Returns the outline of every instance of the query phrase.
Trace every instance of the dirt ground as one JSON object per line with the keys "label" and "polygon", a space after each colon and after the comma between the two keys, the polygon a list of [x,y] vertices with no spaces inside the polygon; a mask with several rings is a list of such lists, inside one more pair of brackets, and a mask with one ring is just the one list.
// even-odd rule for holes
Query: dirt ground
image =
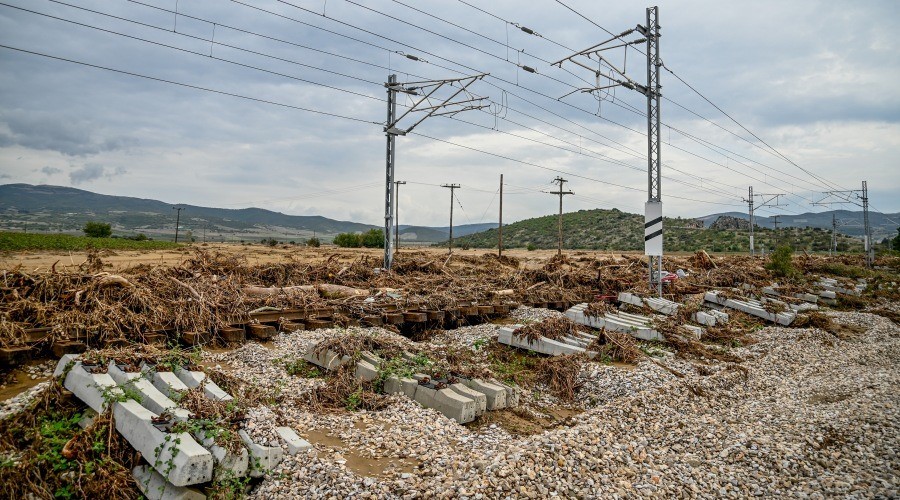
{"label": "dirt ground", "polygon": [[[285,245],[273,247],[258,245],[245,245],[233,243],[216,243],[188,246],[170,250],[144,250],[126,251],[100,250],[100,256],[109,271],[118,270],[141,264],[171,266],[177,266],[197,248],[229,254],[246,256],[249,265],[254,265],[285,261],[290,258],[304,263],[334,256],[339,260],[349,262],[364,256],[381,259],[383,255],[383,249],[351,248],[342,248],[334,246],[312,247]],[[87,251],[67,252],[33,251],[0,255],[0,269],[12,269],[20,265],[27,271],[33,273],[48,271],[55,263],[57,270],[74,269],[87,260]],[[556,254],[556,250],[544,250],[508,249],[503,254],[520,259],[528,268],[530,263],[544,262]],[[599,258],[629,254],[642,254],[640,252],[564,250],[564,254],[570,257],[595,257]],[[447,248],[421,247],[401,248],[399,253],[424,252],[438,257],[447,255]],[[471,256],[497,252],[489,249],[453,249],[454,255],[466,255]],[[689,255],[689,253],[672,253],[668,255]]]}

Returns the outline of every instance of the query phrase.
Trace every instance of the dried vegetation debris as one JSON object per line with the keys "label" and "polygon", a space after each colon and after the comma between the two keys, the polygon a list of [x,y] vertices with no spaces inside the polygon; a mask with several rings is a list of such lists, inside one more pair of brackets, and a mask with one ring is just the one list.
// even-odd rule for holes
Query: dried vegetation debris
{"label": "dried vegetation debris", "polygon": [[551,317],[539,322],[529,323],[515,330],[514,335],[524,338],[531,342],[539,340],[543,337],[549,339],[554,340],[573,335],[582,328],[569,319],[564,317]]}

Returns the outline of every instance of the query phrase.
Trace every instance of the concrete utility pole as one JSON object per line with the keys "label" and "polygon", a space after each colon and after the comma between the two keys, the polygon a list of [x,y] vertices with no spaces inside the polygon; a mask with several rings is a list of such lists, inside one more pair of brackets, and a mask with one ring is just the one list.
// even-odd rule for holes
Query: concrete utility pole
{"label": "concrete utility pole", "polygon": [[453,238],[453,205],[455,194],[454,196],[455,189],[462,187],[458,184],[445,184],[440,187],[449,188],[450,190],[450,223],[449,230],[448,253],[452,254]]}
{"label": "concrete utility pole", "polygon": [[[871,268],[874,264],[875,253],[872,241],[872,232],[869,215],[869,207],[868,198],[867,181],[862,181],[860,190],[827,191],[823,193],[824,197],[823,199],[813,203],[813,205],[828,206],[838,203],[850,203],[861,207],[863,211],[864,254],[866,266]],[[835,242],[836,247],[836,237],[833,237]],[[837,200],[830,198],[838,198]]]}
{"label": "concrete utility pole", "polygon": [[398,251],[400,246],[399,243],[399,206],[398,202],[399,198],[399,185],[405,185],[407,181],[394,181],[395,186],[394,197],[395,233],[395,251]]}
{"label": "concrete utility pole", "polygon": [[[394,194],[395,184],[394,178],[396,151],[395,138],[399,135],[406,135],[426,119],[433,116],[452,115],[465,111],[486,108],[480,103],[486,98],[474,96],[466,90],[472,83],[485,77],[487,73],[467,77],[402,83],[398,83],[395,75],[390,75],[385,87],[387,88],[388,100],[387,120],[384,129],[387,138],[386,155],[386,177],[384,243],[384,269],[390,269],[393,259],[394,206],[395,200]],[[422,97],[398,117],[396,97],[398,92]],[[404,128],[399,126],[400,121],[414,112],[425,112],[423,116],[409,126]],[[437,91],[446,86],[454,90],[447,98],[439,99],[435,95]],[[467,98],[460,100],[452,101],[459,93],[465,93]],[[418,60],[415,56],[405,55],[412,60]]]}
{"label": "concrete utility pole", "polygon": [[499,201],[499,212],[498,235],[498,256],[502,257],[503,243],[502,237],[503,225],[503,174],[500,174]]}
{"label": "concrete utility pole", "polygon": [[563,195],[574,194],[572,191],[563,191],[563,184],[569,181],[558,176],[552,182],[559,185],[559,191],[550,192],[550,194],[559,195],[559,204],[558,227],[558,255],[561,255],[563,234],[562,227],[563,205]]}
{"label": "concrete utility pole", "polygon": [[175,238],[175,243],[179,242],[178,241],[179,230],[180,220],[180,212],[185,208],[183,207],[171,207],[174,208],[172,209],[177,211],[176,216]]}
{"label": "concrete utility pole", "polygon": [[[661,191],[661,142],[660,138],[661,112],[661,95],[660,68],[663,64],[659,54],[660,25],[658,7],[646,8],[646,24],[637,26],[551,64],[562,67],[563,62],[568,61],[592,72],[597,82],[595,87],[577,89],[563,97],[578,92],[593,93],[619,86],[634,90],[646,96],[647,102],[648,158],[648,198],[645,208],[645,253],[648,257],[649,279],[651,286],[656,285],[658,295],[662,294],[663,225]],[[646,85],[640,84],[626,74],[624,63],[621,69],[609,59],[600,54],[605,51],[639,44],[646,44]],[[636,30],[643,38],[627,40]],[[607,46],[612,41],[617,44]]]}
{"label": "concrete utility pole", "polygon": [[[784,206],[779,203],[779,198],[784,195],[783,193],[771,194],[754,194],[752,186],[749,186],[748,197],[742,200],[748,203],[748,207],[750,220],[750,256],[755,255],[754,237],[755,223],[755,210],[758,209],[768,207],[774,208]],[[756,204],[755,199],[757,197],[761,198],[761,203]]]}

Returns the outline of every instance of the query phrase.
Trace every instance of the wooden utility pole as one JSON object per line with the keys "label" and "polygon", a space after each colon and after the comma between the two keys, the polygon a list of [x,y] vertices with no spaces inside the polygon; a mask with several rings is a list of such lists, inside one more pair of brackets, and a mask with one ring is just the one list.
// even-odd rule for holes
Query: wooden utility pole
{"label": "wooden utility pole", "polygon": [[500,174],[499,202],[499,214],[498,237],[498,256],[502,257],[503,243],[502,237],[503,225],[503,174]]}
{"label": "wooden utility pole", "polygon": [[449,188],[450,190],[450,219],[449,234],[448,249],[448,253],[452,253],[453,237],[453,209],[454,193],[455,189],[462,187],[458,184],[445,184],[440,187]]}
{"label": "wooden utility pole", "polygon": [[558,255],[561,255],[563,231],[562,230],[563,202],[563,196],[569,194],[575,194],[571,191],[563,191],[563,185],[568,181],[560,177],[556,177],[553,182],[559,184],[559,190],[554,192],[550,192],[550,194],[559,195],[559,206],[558,229]]}
{"label": "wooden utility pole", "polygon": [[171,207],[174,208],[172,209],[177,211],[176,217],[175,238],[175,243],[179,242],[178,241],[179,230],[180,220],[180,212],[185,208],[183,207]]}

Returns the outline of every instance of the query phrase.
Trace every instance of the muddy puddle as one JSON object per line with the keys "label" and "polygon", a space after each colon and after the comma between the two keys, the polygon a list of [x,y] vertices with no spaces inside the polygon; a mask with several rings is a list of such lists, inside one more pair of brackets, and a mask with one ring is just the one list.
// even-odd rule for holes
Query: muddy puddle
{"label": "muddy puddle", "polygon": [[[376,478],[384,478],[404,472],[413,473],[420,463],[417,459],[405,458],[397,458],[389,457],[373,458],[365,457],[357,450],[353,449],[339,437],[322,430],[309,430],[301,433],[310,443],[333,449],[345,461],[344,465],[350,470],[360,476]],[[366,426],[358,422],[353,424],[356,429],[364,430]]]}
{"label": "muddy puddle", "polygon": [[[21,369],[15,369],[3,377],[5,385],[0,388],[0,401],[5,401],[14,397],[37,385],[42,382],[50,379],[50,377],[39,377],[32,379],[28,373]],[[38,362],[32,362],[28,366],[39,364]]]}
{"label": "muddy puddle", "polygon": [[511,434],[521,436],[526,436],[540,433],[548,429],[571,424],[571,418],[580,414],[585,410],[576,408],[554,407],[545,407],[538,410],[546,416],[533,415],[520,408],[514,408],[488,412],[468,426],[475,430],[494,424],[502,428]]}

